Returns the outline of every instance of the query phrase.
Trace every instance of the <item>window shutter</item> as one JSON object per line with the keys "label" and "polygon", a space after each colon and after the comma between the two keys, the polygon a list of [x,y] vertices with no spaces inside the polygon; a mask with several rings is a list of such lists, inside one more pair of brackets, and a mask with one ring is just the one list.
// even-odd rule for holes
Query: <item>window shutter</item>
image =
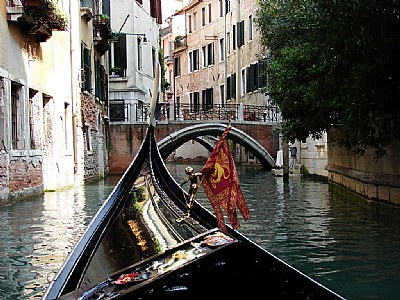
{"label": "window shutter", "polygon": [[231,76],[228,76],[227,79],[227,83],[226,100],[232,99],[231,98]]}
{"label": "window shutter", "polygon": [[231,91],[232,98],[236,98],[236,73],[233,73],[231,78],[232,78],[231,86],[232,92]]}
{"label": "window shutter", "polygon": [[207,99],[206,94],[206,90],[202,90],[202,106],[203,110],[205,110],[207,106],[207,101],[206,97]]}
{"label": "window shutter", "polygon": [[240,47],[244,45],[244,20],[241,20],[243,21],[237,23],[237,46]]}
{"label": "window shutter", "polygon": [[210,88],[206,90],[207,102],[207,109],[212,109],[213,107],[213,88]]}
{"label": "window shutter", "polygon": [[211,43],[207,45],[207,48],[208,52],[207,50],[208,54],[207,52],[208,58],[207,56],[208,61],[208,65],[213,65],[214,63],[214,53],[213,48],[214,48],[212,43]]}
{"label": "window shutter", "polygon": [[85,78],[84,90],[89,91],[91,91],[91,58],[90,51],[88,48],[84,48],[83,50],[84,54],[84,80]]}
{"label": "window shutter", "polygon": [[254,85],[253,87],[253,91],[256,90],[258,90],[259,86],[258,77],[258,66],[259,66],[258,62],[253,65],[253,71],[252,73]]}
{"label": "window shutter", "polygon": [[251,74],[250,76],[251,70],[250,72],[251,68],[251,64],[249,68],[248,66],[246,69],[246,92],[248,93],[252,91],[251,88]]}
{"label": "window shutter", "polygon": [[233,35],[232,39],[233,43],[233,50],[236,50],[236,27],[237,26],[233,25]]}
{"label": "window shutter", "polygon": [[156,4],[156,0],[150,0],[150,13],[151,17],[156,18],[157,16]]}
{"label": "window shutter", "polygon": [[266,73],[265,67],[265,63],[262,61],[259,62],[258,71],[258,88],[260,88],[266,85],[266,76],[265,71]]}

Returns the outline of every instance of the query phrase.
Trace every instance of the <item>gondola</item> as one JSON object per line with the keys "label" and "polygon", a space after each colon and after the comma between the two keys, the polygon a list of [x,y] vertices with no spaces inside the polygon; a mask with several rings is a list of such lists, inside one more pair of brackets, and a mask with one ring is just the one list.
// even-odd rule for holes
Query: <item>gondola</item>
{"label": "gondola", "polygon": [[[187,194],[169,173],[160,154],[155,137],[154,106],[153,112],[146,136],[136,156],[112,192],[97,213],[46,291],[43,299],[221,299],[242,299],[250,296],[268,299],[343,299],[342,297],[299,271],[257,245],[228,225],[225,233],[218,228],[216,217],[195,201],[189,218],[182,219],[186,212],[185,202]],[[158,93],[153,92],[153,98]]]}

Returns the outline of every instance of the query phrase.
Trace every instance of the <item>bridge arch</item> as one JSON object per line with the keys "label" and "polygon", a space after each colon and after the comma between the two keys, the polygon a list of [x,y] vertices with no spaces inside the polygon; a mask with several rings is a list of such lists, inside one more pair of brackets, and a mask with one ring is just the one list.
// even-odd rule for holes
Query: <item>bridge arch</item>
{"label": "bridge arch", "polygon": [[[177,148],[186,142],[194,139],[204,141],[199,143],[209,150],[211,144],[206,142],[199,137],[210,136],[215,136],[213,137],[221,136],[224,131],[227,127],[227,125],[219,123],[206,123],[189,126],[170,134],[158,142],[158,147],[163,158],[167,157]],[[232,126],[231,130],[229,131],[228,138],[233,141],[243,146],[253,154],[266,169],[271,169],[275,164],[274,159],[266,149],[254,139],[243,131]]]}

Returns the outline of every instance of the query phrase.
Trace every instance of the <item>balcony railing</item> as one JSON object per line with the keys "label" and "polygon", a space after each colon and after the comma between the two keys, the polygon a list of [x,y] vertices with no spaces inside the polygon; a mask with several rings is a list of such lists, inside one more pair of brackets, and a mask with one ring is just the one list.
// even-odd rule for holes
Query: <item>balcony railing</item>
{"label": "balcony railing", "polygon": [[279,110],[277,107],[269,106],[241,105],[243,104],[215,104],[209,107],[201,105],[195,106],[187,104],[179,104],[175,110],[175,119],[180,120],[220,120],[243,121],[266,122],[278,123],[281,122],[281,115]]}
{"label": "balcony railing", "polygon": [[174,50],[173,48],[172,53],[175,53],[183,50],[187,48],[187,37],[185,36],[176,36],[174,42]]}
{"label": "balcony railing", "polygon": [[[162,121],[172,120],[187,121],[214,121],[212,120],[229,121],[258,122],[266,122],[278,125],[281,121],[281,113],[277,107],[269,106],[261,106],[234,104],[215,104],[210,107],[192,106],[185,104],[178,105],[174,108],[169,104],[166,103],[157,105],[156,112],[156,119]],[[110,103],[110,122],[134,123],[147,121],[149,116],[149,104],[144,104]]]}
{"label": "balcony railing", "polygon": [[109,103],[110,121],[112,122],[135,123],[140,122],[144,122],[148,121],[149,115],[149,105],[145,104],[141,104],[113,103]]}
{"label": "balcony railing", "polygon": [[7,21],[19,23],[22,30],[28,34],[32,34],[36,36],[36,42],[45,42],[52,34],[52,30],[57,30],[64,31],[67,29],[68,21],[68,17],[58,6],[57,1],[47,0],[7,0],[6,3]]}

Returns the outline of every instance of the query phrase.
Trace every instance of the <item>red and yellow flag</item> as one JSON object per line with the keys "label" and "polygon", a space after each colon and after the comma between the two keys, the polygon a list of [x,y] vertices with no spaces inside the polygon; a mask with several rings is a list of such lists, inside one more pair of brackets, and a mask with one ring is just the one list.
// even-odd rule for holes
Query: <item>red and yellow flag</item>
{"label": "red and yellow flag", "polygon": [[238,176],[233,157],[229,148],[227,137],[231,127],[228,126],[217,143],[205,165],[201,171],[203,175],[202,182],[205,192],[210,201],[215,213],[219,228],[226,232],[226,228],[222,208],[224,209],[233,228],[236,229],[240,227],[237,216],[236,208],[238,208],[245,221],[249,220],[250,214],[239,184]]}

